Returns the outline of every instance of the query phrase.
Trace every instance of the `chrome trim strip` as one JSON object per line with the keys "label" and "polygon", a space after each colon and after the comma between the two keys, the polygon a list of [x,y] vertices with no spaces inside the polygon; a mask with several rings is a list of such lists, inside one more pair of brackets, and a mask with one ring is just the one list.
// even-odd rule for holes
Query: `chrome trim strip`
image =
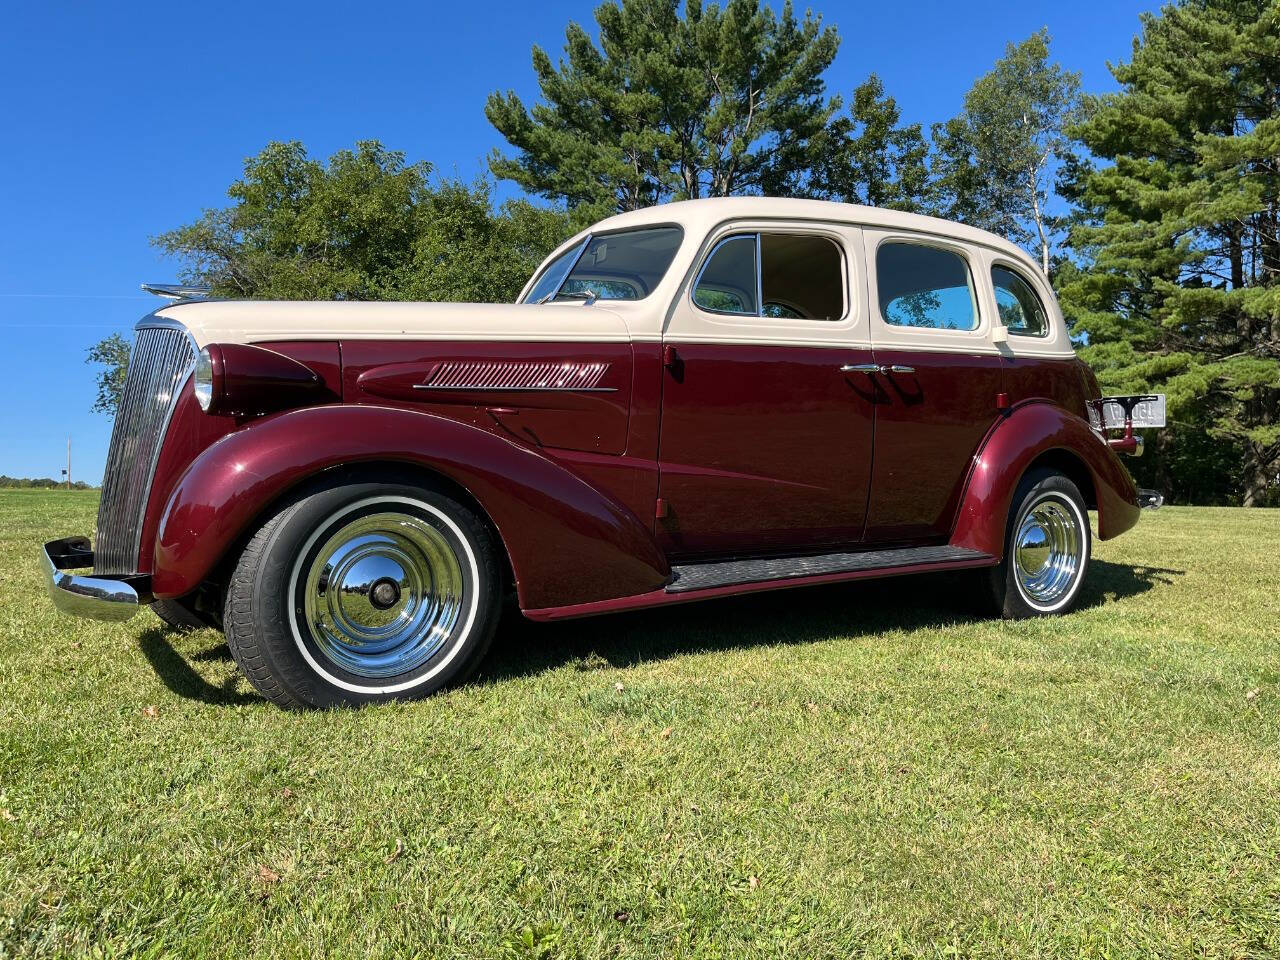
{"label": "chrome trim strip", "polygon": [[89,540],[82,536],[47,542],[40,550],[47,593],[58,610],[69,615],[119,623],[130,618],[140,609],[141,601],[138,591],[126,581],[115,579],[74,575],[63,572],[63,567],[76,567],[92,565],[94,557]]}
{"label": "chrome trim strip", "polygon": [[762,235],[758,230],[755,235],[756,275],[757,315],[763,319],[762,257]]}
{"label": "chrome trim strip", "polygon": [[609,387],[581,387],[567,386],[561,387],[547,386],[543,387],[535,386],[509,386],[487,385],[483,386],[463,385],[457,386],[430,384],[412,384],[414,390],[461,391],[477,392],[481,391],[500,392],[617,392],[617,388]]}
{"label": "chrome trim strip", "polygon": [[607,389],[597,387],[611,366],[607,361],[544,360],[482,360],[448,360],[440,363],[430,372],[427,382],[413,386],[425,389],[504,390],[584,390]]}

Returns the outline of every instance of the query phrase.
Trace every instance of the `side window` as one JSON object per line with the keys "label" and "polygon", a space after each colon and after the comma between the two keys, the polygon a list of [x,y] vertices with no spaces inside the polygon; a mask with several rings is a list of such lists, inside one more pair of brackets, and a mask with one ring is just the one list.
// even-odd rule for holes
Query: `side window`
{"label": "side window", "polygon": [[837,320],[844,315],[844,282],[841,251],[834,241],[824,237],[789,234],[746,234],[732,236],[718,243],[706,261],[697,279],[693,293],[694,304],[708,311],[780,319]]}
{"label": "side window", "polygon": [[997,306],[1001,322],[1012,335],[1043,337],[1049,333],[1049,323],[1042,302],[1032,286],[1021,276],[1012,270],[1001,266],[991,268]]}
{"label": "side window", "polygon": [[694,302],[700,307],[713,312],[754,315],[758,313],[757,304],[756,235],[731,236],[719,242],[712,251],[697,279],[693,295]]}
{"label": "side window", "polygon": [[792,234],[762,234],[761,239],[761,264],[764,316],[774,318],[818,320],[838,320],[844,315],[844,284],[840,248],[830,238]]}
{"label": "side window", "polygon": [[902,326],[967,331],[978,327],[978,311],[972,282],[966,261],[956,253],[923,244],[902,242],[887,242],[880,245],[876,255],[877,284],[881,314],[887,323]]}

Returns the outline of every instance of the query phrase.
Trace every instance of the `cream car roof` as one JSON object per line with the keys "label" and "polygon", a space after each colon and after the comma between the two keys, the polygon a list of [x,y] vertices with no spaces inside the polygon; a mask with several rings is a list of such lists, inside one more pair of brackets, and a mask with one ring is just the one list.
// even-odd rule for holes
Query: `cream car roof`
{"label": "cream car roof", "polygon": [[[742,197],[675,202],[609,217],[562,244],[544,264],[589,234],[674,223],[684,230],[684,240],[669,270],[649,296],[640,301],[567,302],[538,305],[417,303],[403,302],[189,301],[160,308],[152,316],[182,323],[201,347],[212,342],[252,343],[279,340],[378,339],[532,341],[608,341],[661,339],[672,311],[709,236],[727,224],[766,226],[772,221],[826,224],[841,228],[901,232],[958,243],[992,258],[1018,263],[1036,283],[1052,316],[1053,335],[1048,339],[1017,344],[1017,354],[1071,356],[1071,346],[1056,302],[1036,264],[1019,248],[990,232],[940,219],[879,208],[812,200]],[[877,342],[887,346],[899,338],[918,349],[972,349],[995,353],[984,323],[981,330],[940,339],[936,330],[920,336],[908,330],[881,330]],[[834,328],[802,334],[781,323],[768,339],[786,342],[836,334]],[[842,335],[849,344],[872,336],[865,319],[851,318],[851,330]],[[767,333],[757,325],[748,338],[754,343]],[[988,282],[977,278],[981,293]],[[525,293],[542,270],[529,279]]]}
{"label": "cream car roof", "polygon": [[570,247],[587,235],[639,227],[675,223],[689,234],[706,233],[725,221],[738,219],[765,220],[770,219],[819,221],[932,234],[993,249],[1039,272],[1039,266],[1020,248],[994,233],[944,219],[882,208],[817,200],[759,197],[721,197],[673,202],[619,214],[598,222],[561,245],[560,250]]}

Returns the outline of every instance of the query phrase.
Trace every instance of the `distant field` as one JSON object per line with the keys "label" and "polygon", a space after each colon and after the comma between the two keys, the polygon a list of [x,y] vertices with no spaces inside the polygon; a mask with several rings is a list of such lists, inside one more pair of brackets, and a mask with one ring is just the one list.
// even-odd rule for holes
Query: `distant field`
{"label": "distant field", "polygon": [[43,539],[92,531],[97,492],[4,491],[0,509],[0,956],[169,954],[215,957],[979,957],[1277,956],[1280,945],[1280,512],[1175,507],[1145,516],[1136,531],[1097,548],[1081,611],[1062,619],[1007,624],[974,616],[966,581],[929,578],[800,591],[557,625],[508,622],[479,682],[428,701],[352,712],[288,713],[263,702],[240,678],[218,633],[170,634],[150,612],[117,627],[57,617],[43,595],[34,550]]}

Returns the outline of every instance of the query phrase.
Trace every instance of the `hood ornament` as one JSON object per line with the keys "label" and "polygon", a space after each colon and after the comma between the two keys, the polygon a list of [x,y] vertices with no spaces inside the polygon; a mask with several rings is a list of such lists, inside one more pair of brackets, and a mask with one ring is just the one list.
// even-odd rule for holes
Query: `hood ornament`
{"label": "hood ornament", "polygon": [[141,289],[146,292],[170,300],[178,301],[203,299],[207,298],[210,292],[210,288],[201,286],[160,283],[141,283]]}

